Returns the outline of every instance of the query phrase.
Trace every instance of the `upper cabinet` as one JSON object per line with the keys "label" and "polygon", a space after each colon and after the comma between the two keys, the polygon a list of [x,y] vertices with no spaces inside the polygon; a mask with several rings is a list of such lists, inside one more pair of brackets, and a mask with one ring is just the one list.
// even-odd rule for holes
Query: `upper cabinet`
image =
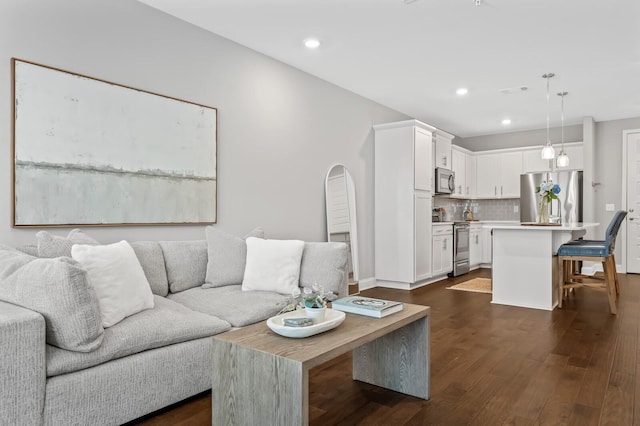
{"label": "upper cabinet", "polygon": [[465,195],[466,183],[466,160],[467,154],[454,146],[452,149],[452,166],[451,168],[455,175],[454,179],[455,185],[454,191],[452,195],[454,197],[462,197]]}
{"label": "upper cabinet", "polygon": [[436,130],[434,133],[433,154],[433,162],[434,168],[439,167],[448,169],[452,169],[452,140],[454,136],[440,130]]}
{"label": "upper cabinet", "polygon": [[476,156],[471,154],[467,154],[466,159],[466,170],[465,174],[466,180],[465,194],[465,198],[477,198],[477,179],[476,174],[477,164],[477,160]]}
{"label": "upper cabinet", "polygon": [[[375,139],[376,167],[379,163],[388,171],[389,176],[393,176],[393,185],[401,185],[400,186],[408,191],[419,190],[432,191],[434,175],[432,167],[432,141],[434,129],[416,120],[404,121],[373,126],[375,130]],[[391,181],[387,179],[383,182],[376,182],[376,186],[392,185]],[[392,186],[389,191],[399,189]]]}
{"label": "upper cabinet", "polygon": [[432,187],[432,181],[434,177],[433,169],[431,168],[432,160],[432,133],[420,127],[414,127],[414,188],[420,190],[431,191]]}
{"label": "upper cabinet", "polygon": [[516,152],[503,152],[492,154],[481,154],[476,157],[477,165],[476,175],[477,193],[477,198],[518,198],[520,195],[520,175],[522,171],[523,155],[521,151]]}
{"label": "upper cabinet", "polygon": [[453,198],[472,198],[476,196],[476,158],[471,152],[454,145],[452,147],[452,169],[455,174],[455,189],[452,195]]}

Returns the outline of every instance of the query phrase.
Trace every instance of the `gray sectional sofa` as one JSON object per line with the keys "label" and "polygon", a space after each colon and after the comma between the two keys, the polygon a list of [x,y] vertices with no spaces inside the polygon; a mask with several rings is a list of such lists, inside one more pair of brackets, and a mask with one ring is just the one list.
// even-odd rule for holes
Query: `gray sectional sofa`
{"label": "gray sectional sofa", "polygon": [[[154,307],[130,316],[113,326],[100,331],[99,339],[78,339],[78,335],[65,335],[69,328],[84,327],[80,334],[94,321],[82,303],[92,303],[92,294],[79,294],[68,307],[70,297],[52,285],[52,280],[60,280],[59,271],[64,269],[67,288],[83,272],[74,261],[63,257],[41,259],[8,247],[0,247],[0,425],[117,425],[133,420],[211,388],[212,371],[216,368],[211,349],[211,336],[264,320],[281,310],[287,296],[270,292],[242,291],[240,283],[219,286],[203,285],[216,272],[210,267],[211,242],[203,241],[131,242],[153,293]],[[341,297],[347,294],[347,247],[341,243],[305,243],[300,270],[300,287],[320,283]],[[55,306],[42,306],[38,299],[53,302]],[[223,246],[216,251],[230,254]],[[221,256],[227,262],[235,261]]]}

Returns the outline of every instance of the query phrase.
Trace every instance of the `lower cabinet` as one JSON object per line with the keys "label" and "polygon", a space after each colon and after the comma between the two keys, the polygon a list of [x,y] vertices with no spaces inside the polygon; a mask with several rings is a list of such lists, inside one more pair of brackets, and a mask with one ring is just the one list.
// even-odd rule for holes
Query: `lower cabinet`
{"label": "lower cabinet", "polygon": [[481,238],[483,248],[482,249],[481,263],[490,264],[492,261],[492,229],[488,228],[483,228],[481,232],[482,232]]}
{"label": "lower cabinet", "polygon": [[469,248],[469,259],[470,267],[476,267],[482,263],[483,255],[483,248],[482,227],[475,228],[471,227],[469,235],[470,235]]}
{"label": "lower cabinet", "polygon": [[432,264],[433,276],[443,275],[453,271],[453,230],[452,225],[446,225],[440,226],[434,225],[432,230],[433,234],[432,241]]}

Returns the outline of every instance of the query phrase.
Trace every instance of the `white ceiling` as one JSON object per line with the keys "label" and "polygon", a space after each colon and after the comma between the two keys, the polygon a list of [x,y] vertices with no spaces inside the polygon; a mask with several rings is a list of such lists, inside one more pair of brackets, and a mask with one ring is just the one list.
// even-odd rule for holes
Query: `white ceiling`
{"label": "white ceiling", "polygon": [[[552,72],[557,75],[551,81],[551,127],[560,126],[560,91],[570,92],[565,99],[565,124],[580,124],[585,115],[601,121],[640,116],[640,0],[483,0],[479,7],[474,0],[420,0],[407,4],[400,0],[140,0],[144,3],[356,93],[461,137],[542,128],[546,126],[546,83],[541,74]],[[317,37],[322,43],[319,49],[310,52],[302,43],[307,37]],[[529,86],[527,91],[502,95],[500,89]],[[468,95],[461,97],[454,93],[461,85],[469,89]],[[513,124],[504,127],[500,120],[510,117]]]}

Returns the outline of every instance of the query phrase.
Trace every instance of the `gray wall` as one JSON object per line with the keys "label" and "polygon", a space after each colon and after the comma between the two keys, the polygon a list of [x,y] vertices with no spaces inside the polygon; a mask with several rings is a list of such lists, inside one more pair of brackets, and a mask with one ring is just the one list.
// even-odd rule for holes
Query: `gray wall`
{"label": "gray wall", "polygon": [[[595,161],[594,180],[600,184],[595,187],[595,209],[596,221],[600,223],[599,235],[603,236],[607,226],[613,217],[614,212],[606,212],[604,206],[608,203],[615,204],[616,211],[621,208],[623,196],[622,190],[623,138],[623,130],[640,129],[640,117],[627,119],[602,122],[596,122],[595,131]],[[622,244],[618,242],[617,247]]]}
{"label": "gray wall", "polygon": [[[463,147],[472,151],[479,151],[521,147],[538,145],[542,146],[546,141],[546,128],[534,130],[488,135],[465,138],[456,138],[453,144]],[[565,142],[578,142],[583,141],[582,125],[565,126],[564,130]],[[561,128],[550,128],[550,137],[554,144],[561,139]]]}
{"label": "gray wall", "polygon": [[[15,57],[218,108],[218,227],[241,236],[256,226],[263,225],[267,238],[293,238],[315,241],[326,240],[325,229],[324,177],[331,164],[341,162],[349,169],[355,181],[357,195],[362,278],[373,277],[373,124],[404,119],[408,117],[269,58],[131,0],[74,1],[70,0],[3,0],[0,4],[0,100],[0,154],[3,164],[0,168],[0,243],[12,245],[34,243],[37,229],[12,229],[11,224],[11,81],[10,58]],[[150,227],[95,227],[86,232],[105,243],[121,240],[204,239],[204,228],[200,226]],[[66,234],[69,229],[54,229],[55,233]]]}

